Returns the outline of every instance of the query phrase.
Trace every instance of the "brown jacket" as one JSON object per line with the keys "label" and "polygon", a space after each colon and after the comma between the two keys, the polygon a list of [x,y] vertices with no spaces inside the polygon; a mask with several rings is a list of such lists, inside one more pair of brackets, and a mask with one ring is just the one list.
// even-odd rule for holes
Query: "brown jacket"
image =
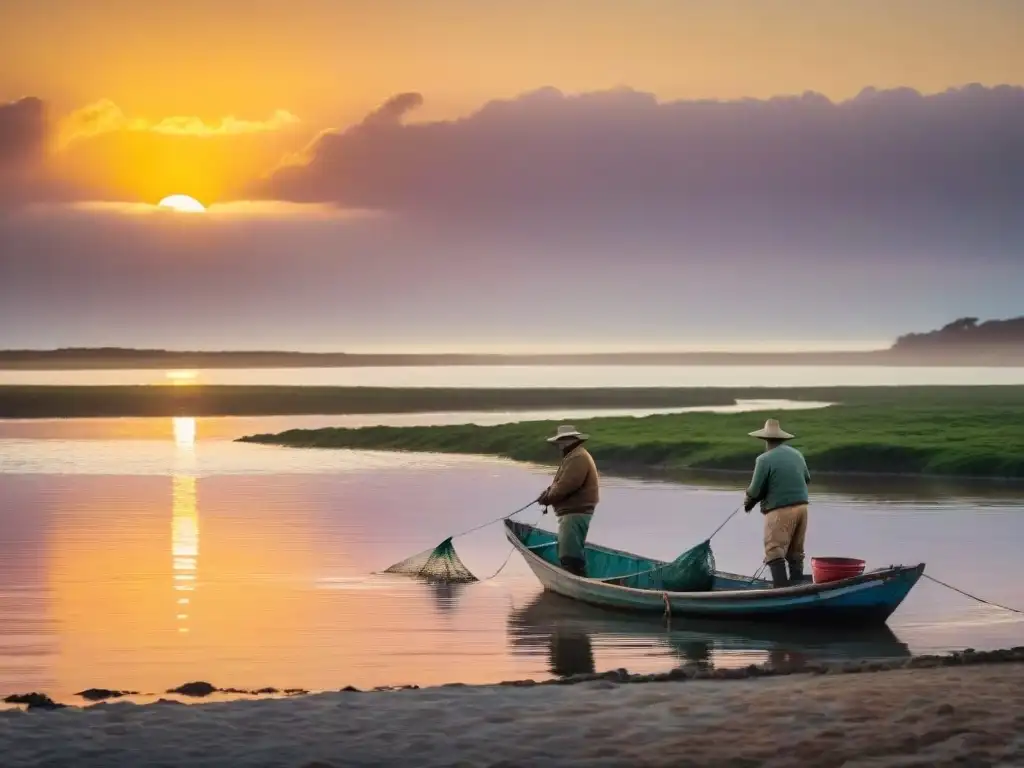
{"label": "brown jacket", "polygon": [[583,445],[579,445],[564,456],[551,484],[541,498],[541,503],[552,506],[557,516],[574,513],[592,513],[599,500],[599,478],[595,462]]}

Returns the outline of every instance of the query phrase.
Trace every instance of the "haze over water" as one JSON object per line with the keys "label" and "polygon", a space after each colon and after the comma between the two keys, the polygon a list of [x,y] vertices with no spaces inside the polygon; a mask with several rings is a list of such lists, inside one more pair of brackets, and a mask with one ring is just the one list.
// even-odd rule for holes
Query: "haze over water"
{"label": "haze over water", "polygon": [[1024,384],[1024,367],[764,366],[617,366],[417,366],[313,368],[207,369],[192,371],[166,371],[158,369],[124,370],[0,370],[0,384],[95,385],[129,385],[191,382],[220,385],[366,386],[391,387],[511,388],[528,387],[759,387]]}

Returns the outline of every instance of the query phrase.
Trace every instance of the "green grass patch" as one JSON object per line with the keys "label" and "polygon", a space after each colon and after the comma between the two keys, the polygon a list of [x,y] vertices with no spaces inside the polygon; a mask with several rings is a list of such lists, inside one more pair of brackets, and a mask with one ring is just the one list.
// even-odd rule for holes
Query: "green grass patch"
{"label": "green grass patch", "polygon": [[[954,477],[1024,478],[1024,401],[1022,388],[1008,388],[1000,392],[979,388],[960,388],[959,392],[946,391],[945,400],[937,390],[915,398],[890,392],[880,393],[874,403],[863,390],[858,401],[818,410],[722,414],[659,415],[642,418],[605,418],[580,421],[575,425],[592,435],[589,448],[604,468],[712,469],[749,471],[762,443],[746,435],[770,417],[780,418],[784,428],[798,435],[793,444],[803,451],[813,472],[934,475]],[[558,457],[544,438],[552,434],[555,422],[529,422],[488,427],[470,426],[297,430],[277,434],[248,436],[243,441],[298,447],[336,448],[490,455],[531,462],[553,463]]]}

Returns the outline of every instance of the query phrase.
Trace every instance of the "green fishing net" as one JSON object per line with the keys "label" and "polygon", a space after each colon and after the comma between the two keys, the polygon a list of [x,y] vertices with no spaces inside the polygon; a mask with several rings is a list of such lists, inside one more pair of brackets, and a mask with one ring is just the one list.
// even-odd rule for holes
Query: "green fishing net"
{"label": "green fishing net", "polygon": [[461,560],[456,552],[450,537],[435,548],[424,551],[407,559],[394,564],[384,570],[384,573],[406,575],[420,578],[433,583],[469,583],[478,581]]}
{"label": "green fishing net", "polygon": [[611,580],[612,582],[627,587],[672,592],[703,592],[712,590],[714,582],[715,562],[709,539],[684,553],[671,562],[653,569]]}
{"label": "green fishing net", "polygon": [[670,563],[660,569],[661,573],[662,588],[667,591],[680,592],[696,592],[709,591],[714,587],[715,561],[709,540],[687,551]]}

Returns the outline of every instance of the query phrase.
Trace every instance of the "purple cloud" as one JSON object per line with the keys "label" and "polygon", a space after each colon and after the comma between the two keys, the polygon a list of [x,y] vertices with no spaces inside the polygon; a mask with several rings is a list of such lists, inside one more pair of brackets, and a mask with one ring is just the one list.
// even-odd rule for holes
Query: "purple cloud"
{"label": "purple cloud", "polygon": [[45,106],[40,99],[28,97],[10,103],[0,104],[0,202],[25,195],[29,186],[35,185],[45,163],[48,132]]}
{"label": "purple cloud", "polygon": [[19,100],[7,103],[0,103],[0,206],[66,199],[72,195],[70,186],[53,177],[49,164],[52,129],[45,102],[35,97],[26,97]]}
{"label": "purple cloud", "polygon": [[0,105],[0,170],[6,173],[18,172],[36,165],[42,161],[45,155],[47,128],[45,107],[42,101],[32,96],[16,101]]}
{"label": "purple cloud", "polygon": [[816,93],[762,100],[658,102],[653,95],[625,89],[570,96],[548,87],[507,101],[493,101],[463,119],[426,123],[402,122],[408,111],[421,103],[419,94],[398,95],[351,129],[322,134],[310,149],[306,165],[282,167],[256,190],[262,196],[298,201],[331,201],[342,205],[439,214],[534,212],[558,213],[612,211],[657,215],[715,211],[720,217],[731,210],[796,211],[802,206],[891,211],[894,205],[904,211],[953,206],[1010,211],[1024,193],[1024,88],[971,86],[926,96],[911,89],[865,90],[854,99],[836,103]]}

